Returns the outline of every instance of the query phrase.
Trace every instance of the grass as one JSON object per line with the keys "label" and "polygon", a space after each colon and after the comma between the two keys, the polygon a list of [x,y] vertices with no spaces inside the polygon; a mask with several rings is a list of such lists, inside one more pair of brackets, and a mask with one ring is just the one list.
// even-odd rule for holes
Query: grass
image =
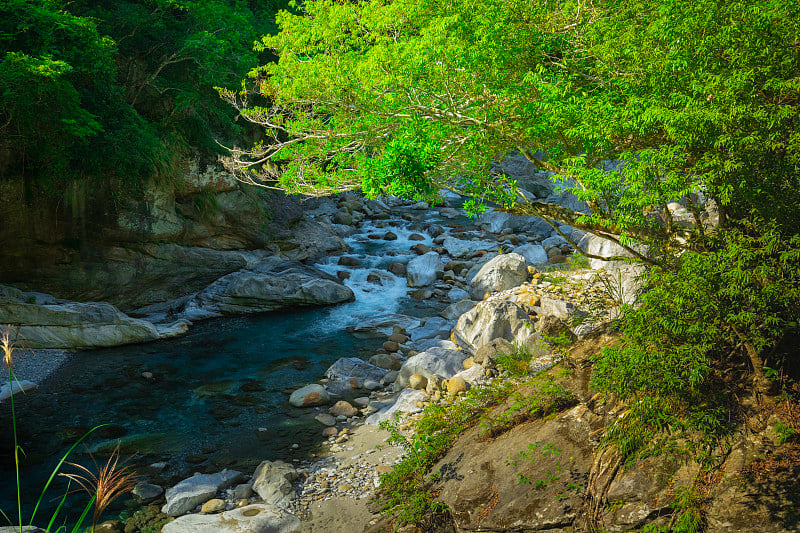
{"label": "grass", "polygon": [[[75,442],[60,459],[43,487],[28,521],[29,527],[33,524],[46,492],[57,475],[63,476],[76,483],[91,497],[76,522],[71,528],[63,524],[57,524],[59,515],[69,494],[76,491],[67,490],[62,496],[45,529],[46,532],[60,533],[65,532],[76,533],[80,531],[90,511],[94,507],[93,519],[90,531],[94,532],[98,521],[103,512],[113,500],[132,489],[136,479],[135,474],[126,466],[119,466],[118,449],[109,459],[105,466],[98,468],[97,474],[83,466],[72,463],[67,463],[81,470],[82,474],[59,474],[59,471],[76,447],[101,426],[97,426],[86,433]],[[10,397],[11,417],[14,451],[16,493],[17,521],[20,533],[25,530],[22,509],[20,462],[20,453],[24,453],[18,442],[17,423],[12,383],[18,382],[13,370],[16,352],[18,348],[16,339],[12,334],[12,326],[9,325],[0,330],[0,354],[2,354],[2,364],[7,370],[12,393]],[[12,519],[0,508],[0,514],[12,525]]]}

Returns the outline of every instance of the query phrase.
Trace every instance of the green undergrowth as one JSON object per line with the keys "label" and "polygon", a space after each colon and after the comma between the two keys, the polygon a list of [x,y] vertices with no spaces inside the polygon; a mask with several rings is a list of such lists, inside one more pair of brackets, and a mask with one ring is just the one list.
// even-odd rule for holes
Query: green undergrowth
{"label": "green undergrowth", "polygon": [[[423,525],[430,516],[446,512],[444,505],[436,500],[437,495],[432,486],[439,477],[438,473],[429,473],[432,467],[468,429],[478,426],[482,428],[480,438],[491,438],[526,420],[550,415],[574,403],[571,393],[558,382],[568,376],[568,370],[558,366],[532,376],[515,374],[504,371],[488,385],[473,387],[462,396],[427,406],[409,433],[401,431],[398,420],[384,422],[380,425],[390,433],[388,442],[403,448],[405,455],[392,471],[382,476],[379,495],[384,513],[394,516],[397,524],[408,523]],[[514,368],[519,369],[518,363],[524,360],[525,352],[516,351],[506,357],[514,362]],[[502,371],[503,366],[498,358],[498,366]]]}

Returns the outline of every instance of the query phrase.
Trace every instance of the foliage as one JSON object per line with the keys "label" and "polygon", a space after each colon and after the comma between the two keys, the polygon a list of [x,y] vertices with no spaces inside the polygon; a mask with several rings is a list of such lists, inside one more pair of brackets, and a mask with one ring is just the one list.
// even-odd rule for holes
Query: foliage
{"label": "foliage", "polygon": [[0,58],[0,174],[22,176],[58,193],[73,181],[87,176],[99,183],[135,185],[156,174],[169,172],[176,156],[193,147],[207,154],[221,151],[213,139],[218,136],[232,138],[243,131],[233,122],[230,108],[218,99],[215,85],[238,85],[243,75],[259,61],[251,46],[259,34],[274,30],[273,16],[283,3],[233,0],[194,1],[154,0],[83,0],[63,4],[47,0],[11,0],[0,5],[0,42],[5,53]]}
{"label": "foliage", "polygon": [[[518,0],[434,1],[405,0],[344,2],[309,0],[298,14],[283,12],[278,19],[281,33],[263,39],[261,48],[274,51],[281,58],[252,72],[269,106],[249,106],[248,95],[225,94],[246,118],[264,126],[271,141],[250,150],[234,151],[233,165],[252,170],[244,175],[258,183],[258,171],[289,191],[321,193],[360,186],[368,195],[402,192],[424,196],[444,186],[478,199],[495,201],[513,212],[540,215],[617,240],[636,255],[635,242],[651,245],[645,261],[661,263],[661,255],[703,246],[703,198],[715,200],[724,223],[756,213],[765,218],[777,218],[784,229],[798,226],[800,142],[797,120],[800,101],[796,37],[800,30],[800,5],[763,0],[723,2],[678,0],[595,2],[565,0],[522,4]],[[576,213],[555,205],[524,200],[505,175],[488,173],[489,163],[515,147],[541,168],[549,170],[590,207],[590,213]],[[691,228],[674,220],[666,204],[682,199],[695,219]]]}
{"label": "foliage", "polygon": [[529,371],[529,365],[532,355],[525,344],[514,343],[510,354],[498,353],[495,358],[498,369],[507,373],[514,377],[524,377],[528,375]]}
{"label": "foliage", "polygon": [[[800,320],[800,235],[785,237],[779,233],[777,224],[755,220],[749,232],[730,229],[709,243],[706,253],[687,252],[679,257],[672,269],[653,268],[649,271],[646,288],[636,308],[630,309],[621,322],[624,341],[620,346],[605,349],[599,358],[593,378],[595,385],[629,403],[631,411],[608,433],[608,438],[617,443],[624,457],[632,460],[639,451],[654,450],[668,431],[673,441],[686,432],[700,431],[700,444],[707,447],[727,433],[729,417],[735,416],[733,396],[739,387],[764,393],[772,387],[763,372],[764,364],[779,368],[789,363]],[[752,369],[752,388],[744,379],[741,369]]]}

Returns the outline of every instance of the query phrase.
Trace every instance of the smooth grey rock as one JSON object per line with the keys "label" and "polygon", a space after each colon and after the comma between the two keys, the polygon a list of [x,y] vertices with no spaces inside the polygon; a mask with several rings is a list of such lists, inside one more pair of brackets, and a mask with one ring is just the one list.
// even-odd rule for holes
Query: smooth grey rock
{"label": "smooth grey rock", "polygon": [[60,349],[100,348],[155,340],[160,337],[158,329],[150,322],[130,317],[109,303],[101,302],[82,303],[72,302],[40,305],[27,302],[36,300],[19,291],[4,290],[5,296],[0,295],[0,324],[12,324],[20,338],[24,338],[26,347],[37,349],[51,348]]}
{"label": "smooth grey rock", "polygon": [[461,300],[461,301],[451,304],[440,313],[439,315],[447,320],[456,320],[464,313],[472,309],[477,302],[472,300]]}
{"label": "smooth grey rock", "polygon": [[469,283],[469,291],[472,298],[476,300],[482,300],[485,294],[504,290],[518,286],[528,279],[527,263],[524,257],[515,253],[498,255],[483,265]]}
{"label": "smooth grey rock", "polygon": [[243,483],[238,485],[234,489],[234,498],[237,500],[248,499],[252,496],[254,492],[252,487],[252,483]]}
{"label": "smooth grey rock", "polygon": [[164,489],[160,486],[144,482],[140,482],[135,485],[132,491],[133,495],[142,501],[147,501],[152,500],[160,496],[164,493]]}
{"label": "smooth grey rock", "polygon": [[479,218],[477,224],[484,230],[494,233],[498,233],[505,229],[512,217],[510,214],[493,210],[486,210]]}
{"label": "smooth grey rock", "polygon": [[327,305],[354,300],[354,293],[337,278],[318,269],[295,261],[287,261],[270,256],[250,268],[224,276],[198,294],[186,305],[188,311],[194,308],[216,315],[234,315],[258,313],[289,307],[316,305]]}
{"label": "smooth grey rock", "polygon": [[544,297],[540,299],[540,307],[544,316],[554,316],[569,323],[570,323],[575,316],[582,316],[586,314],[586,312],[581,310],[571,302]]}
{"label": "smooth grey rock", "polygon": [[162,529],[162,533],[294,533],[299,530],[300,520],[290,513],[273,505],[263,504],[253,504],[214,515],[207,515],[195,514],[183,516],[165,525]]}
{"label": "smooth grey rock", "polygon": [[433,338],[442,335],[449,337],[449,331],[452,324],[442,317],[431,317],[422,325],[408,330],[408,336],[415,342],[425,339]]}
{"label": "smooth grey rock", "polygon": [[514,253],[518,254],[524,257],[527,263],[532,266],[548,263],[548,256],[544,246],[533,244],[525,244],[514,249]]}
{"label": "smooth grey rock", "polygon": [[330,396],[323,386],[318,384],[310,384],[292,392],[289,399],[289,403],[296,407],[311,407],[328,404],[330,400]]}
{"label": "smooth grey rock", "polygon": [[433,347],[425,351],[411,357],[406,361],[399,372],[394,384],[395,391],[408,386],[410,375],[419,374],[429,378],[434,375],[438,375],[444,378],[449,378],[463,370],[463,361],[467,358],[467,354],[460,350],[451,350],[443,348]]}
{"label": "smooth grey rock", "polygon": [[197,474],[180,482],[166,491],[166,503],[162,508],[162,512],[171,516],[180,516],[192,510],[197,506],[216,496],[217,492],[230,486],[242,479],[242,473],[226,469],[221,472],[214,474]]}
{"label": "smooth grey rock", "polygon": [[409,261],[407,268],[407,282],[409,287],[420,287],[434,283],[436,280],[437,271],[440,271],[442,267],[439,254],[435,252],[428,252]]}
{"label": "smooth grey rock", "polygon": [[388,420],[394,420],[395,414],[402,413],[409,414],[421,411],[421,408],[417,407],[417,403],[425,399],[426,395],[425,390],[405,389],[399,395],[396,400],[392,405],[384,407],[377,412],[371,415],[365,419],[365,423],[369,425],[378,425],[382,422]]}
{"label": "smooth grey rock", "polygon": [[[46,530],[33,526],[22,526],[22,533],[46,533]],[[6,526],[0,527],[0,533],[20,533],[20,526]]]}
{"label": "smooth grey rock", "polygon": [[453,332],[454,339],[459,346],[472,355],[483,346],[498,338],[503,338],[509,341],[528,346],[535,344],[538,339],[527,314],[521,307],[512,302],[504,300],[480,302],[472,309],[460,317]]}
{"label": "smooth grey rock", "polygon": [[265,503],[285,508],[296,495],[292,483],[298,476],[296,469],[289,464],[282,461],[264,461],[258,466],[253,475],[252,486],[253,490],[260,496]]}
{"label": "smooth grey rock", "polygon": [[9,384],[8,382],[0,385],[0,402],[2,402],[14,395],[18,395],[27,391],[36,389],[39,386],[33,382],[25,380],[16,380]]}
{"label": "smooth grey rock", "polygon": [[555,188],[555,184],[551,178],[552,173],[545,171],[541,171],[532,163],[521,154],[515,153],[505,157],[500,163],[500,168],[502,172],[513,179],[517,182],[517,186],[532,193],[535,197],[544,198],[552,194]]}
{"label": "smooth grey rock", "polygon": [[334,394],[343,394],[352,390],[362,387],[366,380],[378,381],[386,374],[387,370],[376,366],[357,358],[341,358],[331,365],[325,373],[325,377],[330,380],[327,384],[328,390]]}
{"label": "smooth grey rock", "polygon": [[336,419],[329,414],[325,413],[319,413],[313,418],[317,421],[326,426],[334,426],[336,423]]}

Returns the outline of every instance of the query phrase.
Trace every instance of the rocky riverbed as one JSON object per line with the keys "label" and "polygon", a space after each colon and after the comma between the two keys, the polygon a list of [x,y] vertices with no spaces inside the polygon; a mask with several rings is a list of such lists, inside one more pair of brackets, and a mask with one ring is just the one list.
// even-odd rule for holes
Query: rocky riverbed
{"label": "rocky riverbed", "polygon": [[[315,427],[321,443],[295,442],[279,455],[265,449],[261,456],[272,466],[279,456],[288,461],[284,474],[263,485],[280,485],[265,493],[282,495],[274,501],[255,490],[258,478],[253,459],[226,461],[235,472],[181,507],[169,507],[182,471],[197,460],[201,474],[213,476],[223,471],[196,454],[174,453],[176,444],[154,431],[165,419],[142,420],[135,431],[122,438],[129,451],[137,452],[150,491],[136,496],[145,507],[128,518],[125,531],[147,530],[171,513],[170,531],[220,528],[221,522],[247,523],[252,530],[279,522],[289,529],[317,524],[320,531],[339,530],[342,500],[352,507],[354,520],[375,520],[367,506],[379,476],[399,458],[399,449],[375,448],[384,438],[375,425],[395,415],[412,416],[429,402],[454,398],[468,386],[491,379],[491,371],[479,354],[481,346],[499,338],[536,347],[543,336],[555,333],[581,335],[603,320],[617,303],[604,294],[604,273],[570,266],[569,273],[548,272],[574,254],[570,246],[539,219],[489,211],[473,222],[463,216],[457,197],[441,208],[395,200],[369,201],[349,193],[338,198],[317,200],[304,220],[316,228],[326,227],[349,251],[325,258],[312,266],[290,258],[293,253],[225,252],[240,259],[239,269],[186,296],[140,307],[129,316],[110,304],[81,304],[5,286],[0,305],[4,320],[24,329],[24,338],[46,347],[59,340],[66,347],[92,347],[142,341],[186,333],[198,319],[256,313],[305,304],[326,304],[356,300],[326,311],[325,328],[339,328],[372,345],[372,354],[345,353],[307,387],[297,385],[288,401],[300,411],[305,428]],[[231,391],[247,389],[241,399],[258,402],[257,380],[234,379],[194,388],[192,410],[211,401],[214,420],[225,428],[259,423],[231,403]],[[166,367],[132,369],[141,381],[132,390],[175,381]],[[268,425],[251,428],[262,442],[271,443],[272,429]],[[556,362],[543,352],[535,358],[540,369]],[[591,247],[593,240],[563,227],[573,238]],[[107,442],[94,445],[97,453],[116,442],[111,435]],[[167,487],[164,497],[149,485]]]}

